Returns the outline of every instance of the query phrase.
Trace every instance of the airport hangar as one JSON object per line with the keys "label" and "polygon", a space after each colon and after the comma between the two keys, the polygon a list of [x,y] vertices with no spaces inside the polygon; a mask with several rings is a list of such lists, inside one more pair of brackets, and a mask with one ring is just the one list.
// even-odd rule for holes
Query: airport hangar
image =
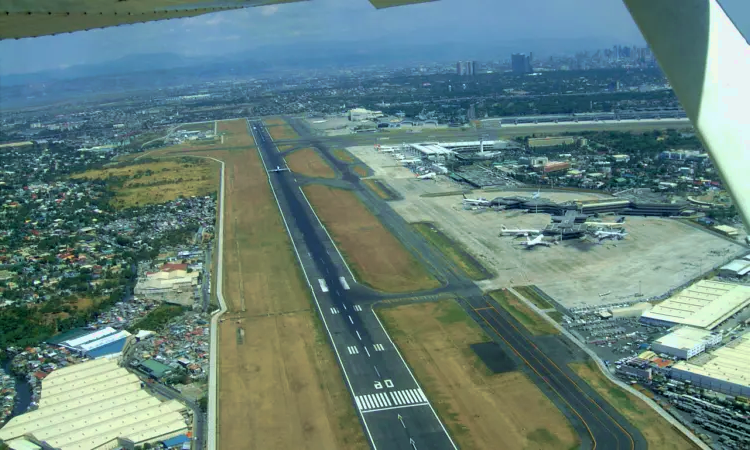
{"label": "airport hangar", "polygon": [[734,340],[719,348],[714,350],[700,358],[696,358],[691,361],[681,361],[672,366],[670,376],[675,379],[689,382],[695,386],[724,393],[728,395],[750,397],[750,333],[744,336]]}
{"label": "airport hangar", "polygon": [[750,304],[750,286],[707,280],[701,280],[655,306],[643,314],[640,319],[643,323],[661,326],[685,325],[706,330],[713,330],[732,316]]}
{"label": "airport hangar", "polygon": [[642,314],[640,321],[645,323],[662,326],[682,325],[671,333],[655,341],[651,348],[655,351],[662,352],[686,359],[677,363],[671,368],[670,375],[674,379],[689,381],[694,385],[731,395],[750,396],[750,333],[713,350],[698,358],[688,359],[699,354],[711,346],[719,345],[721,341],[721,333],[711,332],[736,313],[750,305],[750,286],[715,281],[701,280]]}
{"label": "airport hangar", "polygon": [[148,443],[155,443],[189,433],[190,410],[176,400],[161,401],[144,390],[138,377],[119,366],[116,359],[101,358],[55,370],[42,381],[42,394],[38,409],[14,417],[0,431],[0,438],[12,448],[43,448],[37,444],[44,442],[48,445],[61,450],[106,450]]}

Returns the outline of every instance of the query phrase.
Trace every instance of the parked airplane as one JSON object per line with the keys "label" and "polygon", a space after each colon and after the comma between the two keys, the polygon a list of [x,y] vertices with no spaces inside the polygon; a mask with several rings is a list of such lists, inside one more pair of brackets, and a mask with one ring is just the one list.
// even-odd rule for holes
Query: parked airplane
{"label": "parked airplane", "polygon": [[279,166],[277,166],[276,169],[273,169],[269,171],[272,172],[278,172],[289,171],[291,170],[287,167],[282,168]]}
{"label": "parked airplane", "polygon": [[467,205],[476,206],[490,206],[491,202],[485,198],[481,197],[476,199],[467,198],[464,194],[463,197],[463,203]]}
{"label": "parked airplane", "polygon": [[549,247],[550,243],[543,240],[544,235],[540,234],[533,239],[528,238],[530,237],[526,233],[526,241],[519,244],[526,246],[526,248],[530,249],[534,247],[539,245],[543,245]]}
{"label": "parked airplane", "polygon": [[502,225],[501,228],[501,235],[506,236],[526,236],[530,234],[541,234],[542,232],[541,230],[527,229],[509,229]]}
{"label": "parked airplane", "polygon": [[422,175],[417,175],[417,179],[423,180],[430,179],[435,179],[436,177],[436,173],[434,172],[430,172]]}
{"label": "parked airplane", "polygon": [[613,239],[618,240],[622,239],[627,236],[627,232],[623,231],[616,231],[614,232],[598,230],[594,234],[599,240],[608,239]]}
{"label": "parked airplane", "polygon": [[616,228],[621,229],[625,228],[626,225],[624,223],[606,222],[586,222],[583,224],[589,227],[610,228]]}

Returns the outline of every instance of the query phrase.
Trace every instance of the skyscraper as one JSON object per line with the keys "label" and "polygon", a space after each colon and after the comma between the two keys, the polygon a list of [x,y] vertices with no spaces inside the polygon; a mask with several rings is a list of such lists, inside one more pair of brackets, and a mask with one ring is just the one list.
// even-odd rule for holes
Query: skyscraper
{"label": "skyscraper", "polygon": [[511,65],[513,73],[523,74],[532,72],[531,63],[531,55],[527,55],[522,53],[516,54],[511,54]]}
{"label": "skyscraper", "polygon": [[456,65],[456,74],[459,76],[465,75],[465,66],[463,61],[458,61]]}
{"label": "skyscraper", "polygon": [[470,61],[469,64],[469,74],[473,76],[477,74],[476,70],[477,62],[475,61]]}

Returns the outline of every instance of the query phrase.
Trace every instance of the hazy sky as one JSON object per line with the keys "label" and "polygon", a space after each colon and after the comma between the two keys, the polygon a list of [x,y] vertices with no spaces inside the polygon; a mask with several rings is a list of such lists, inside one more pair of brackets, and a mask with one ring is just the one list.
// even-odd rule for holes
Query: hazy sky
{"label": "hazy sky", "polygon": [[[406,42],[413,44],[436,42],[466,43],[467,48],[496,45],[506,47],[514,41],[546,40],[581,42],[586,39],[595,44],[643,44],[643,39],[620,0],[443,0],[436,2],[376,11],[366,0],[314,0],[306,2],[215,13],[197,17],[123,26],[61,35],[0,42],[0,74],[23,73],[81,64],[101,62],[132,54],[170,52],[193,57],[249,51],[268,45],[287,46],[285,51],[294,52],[294,44],[315,42],[333,49],[345,42],[360,42],[364,45]],[[744,13],[750,12],[749,0],[721,0],[725,4],[744,4]],[[498,53],[497,58],[508,56]]]}

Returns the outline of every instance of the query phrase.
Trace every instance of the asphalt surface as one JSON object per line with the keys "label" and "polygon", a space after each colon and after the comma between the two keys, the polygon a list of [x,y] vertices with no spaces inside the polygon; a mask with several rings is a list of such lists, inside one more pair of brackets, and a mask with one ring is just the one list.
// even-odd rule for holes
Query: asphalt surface
{"label": "asphalt surface", "polygon": [[[405,295],[381,294],[357,283],[298,186],[310,181],[287,171],[270,172],[270,180],[317,302],[320,313],[343,371],[365,431],[374,449],[433,449],[454,448],[454,444],[409,370],[372,310],[374,304],[385,299],[402,299]],[[348,185],[383,223],[412,252],[419,257],[443,284],[440,288],[415,294],[409,301],[432,301],[447,294],[453,296],[499,346],[540,388],[569,420],[581,439],[582,448],[635,450],[648,448],[644,437],[568,367],[567,363],[585,360],[585,355],[561,336],[533,337],[510,315],[481,292],[455,265],[418,236],[390,206],[361,184],[349,165],[336,159],[327,148],[330,138],[311,137],[299,122],[290,119],[291,124],[303,137],[299,140],[315,147],[342,177],[334,182],[315,181],[335,185]],[[249,127],[257,143],[267,169],[286,168],[285,162],[260,122],[252,122]]]}
{"label": "asphalt surface", "polygon": [[251,122],[249,126],[270,176],[270,181],[299,258],[314,295],[323,322],[344,374],[345,381],[353,397],[353,402],[372,447],[378,449],[452,449],[456,447],[418,384],[382,327],[369,304],[358,300],[365,289],[358,285],[297,184],[294,174],[288,171],[272,171],[287,166],[261,122]]}
{"label": "asphalt surface", "polygon": [[[568,418],[580,437],[583,448],[616,449],[632,450],[648,448],[641,433],[631,425],[568,367],[568,363],[586,360],[585,355],[562,338],[549,337],[542,340],[531,335],[508,313],[489,299],[451,262],[416,235],[408,224],[385,202],[360,184],[359,177],[349,171],[348,165],[336,159],[327,149],[327,140],[309,137],[312,145],[319,149],[324,158],[342,174],[342,179],[352,185],[365,203],[375,212],[387,228],[408,248],[427,264],[430,270],[444,283],[443,287],[421,294],[425,296],[452,293],[461,299],[460,304],[498,344],[529,376]],[[291,120],[293,127],[304,137],[304,126],[297,121]]]}

